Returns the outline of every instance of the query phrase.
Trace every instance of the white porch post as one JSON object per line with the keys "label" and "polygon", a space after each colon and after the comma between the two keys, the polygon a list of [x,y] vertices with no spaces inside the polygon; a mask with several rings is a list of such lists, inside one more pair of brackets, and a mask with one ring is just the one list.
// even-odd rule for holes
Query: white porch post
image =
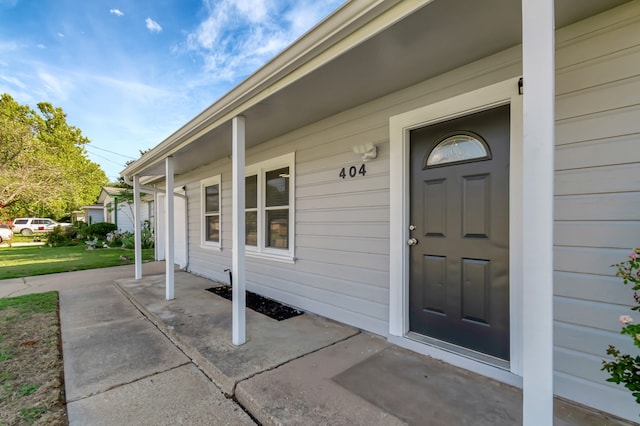
{"label": "white porch post", "polygon": [[554,72],[554,0],[522,0],[523,44],[522,42],[524,91],[523,106],[523,221],[524,225],[523,238],[523,406],[523,425],[553,425],[553,252],[554,108],[555,85]]}
{"label": "white porch post", "polygon": [[174,299],[174,250],[174,198],[173,194],[174,180],[174,166],[172,157],[167,157],[165,165],[166,167],[166,185],[165,208],[165,247],[166,279],[166,286],[165,290],[166,296],[166,300],[170,300]]}
{"label": "white porch post", "polygon": [[245,280],[245,117],[237,116],[232,119],[232,191],[232,272],[233,276],[232,327],[232,340],[234,345],[243,345],[246,341],[246,298],[245,291],[246,287]]}
{"label": "white porch post", "polygon": [[134,216],[134,245],[135,267],[135,279],[138,280],[142,278],[142,258],[141,235],[141,225],[140,221],[141,217],[141,210],[140,177],[136,174],[133,178]]}

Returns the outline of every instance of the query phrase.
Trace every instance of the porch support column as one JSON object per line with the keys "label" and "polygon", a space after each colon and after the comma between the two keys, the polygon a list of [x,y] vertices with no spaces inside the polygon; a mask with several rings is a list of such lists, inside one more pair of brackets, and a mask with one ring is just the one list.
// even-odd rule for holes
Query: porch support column
{"label": "porch support column", "polygon": [[166,218],[165,223],[165,241],[166,285],[165,290],[166,296],[166,300],[174,300],[174,283],[175,279],[174,272],[174,223],[174,198],[173,194],[174,180],[174,166],[172,157],[167,157],[165,161],[166,171],[165,175],[166,179],[165,214]]}
{"label": "porch support column", "polygon": [[232,227],[232,272],[233,276],[232,303],[232,340],[234,345],[243,345],[246,341],[246,296],[245,291],[246,287],[245,280],[245,117],[237,116],[232,119]]}
{"label": "porch support column", "polygon": [[142,258],[141,235],[141,204],[140,183],[140,179],[138,175],[133,176],[133,188],[134,220],[134,246],[135,268],[135,279],[138,280],[142,278]]}
{"label": "porch support column", "polygon": [[523,245],[523,425],[553,425],[553,237],[554,155],[554,98],[555,94],[554,61],[554,0],[522,0],[522,17],[523,29],[522,40],[524,93],[523,104]]}

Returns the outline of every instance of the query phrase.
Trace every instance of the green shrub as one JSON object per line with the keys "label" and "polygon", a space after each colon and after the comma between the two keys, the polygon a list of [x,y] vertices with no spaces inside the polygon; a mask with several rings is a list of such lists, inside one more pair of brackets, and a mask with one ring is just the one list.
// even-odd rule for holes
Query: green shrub
{"label": "green shrub", "polygon": [[83,230],[87,237],[96,237],[104,239],[109,232],[117,231],[117,226],[114,224],[106,222],[98,222],[93,224],[88,227],[88,232],[87,230]]}
{"label": "green shrub", "polygon": [[[106,243],[111,247],[121,246],[122,248],[131,249],[135,249],[135,236],[133,232],[127,231],[122,232],[112,231],[107,234],[105,238]],[[148,220],[143,222],[141,229],[141,249],[149,249],[154,247],[154,239],[153,232],[150,226],[150,222]]]}
{"label": "green shrub", "polygon": [[73,239],[75,235],[75,230],[69,227],[56,226],[46,237],[47,243],[52,246],[63,246],[71,244]]}
{"label": "green shrub", "polygon": [[[606,352],[611,358],[604,360],[601,370],[608,372],[610,376],[606,381],[618,384],[623,384],[632,394],[638,404],[640,404],[640,355],[635,354],[624,354],[613,345],[610,344]],[[629,255],[627,260],[614,265],[617,269],[616,276],[622,278],[624,285],[632,284],[634,306],[630,309],[636,311],[640,311],[640,270],[640,248],[635,248]],[[630,336],[635,346],[640,349],[640,323],[634,321],[630,315],[621,315],[618,320],[623,326],[620,333],[625,334]]]}
{"label": "green shrub", "polygon": [[135,237],[134,233],[128,232],[124,233],[121,238],[122,246],[122,247],[128,249],[134,249],[135,247]]}

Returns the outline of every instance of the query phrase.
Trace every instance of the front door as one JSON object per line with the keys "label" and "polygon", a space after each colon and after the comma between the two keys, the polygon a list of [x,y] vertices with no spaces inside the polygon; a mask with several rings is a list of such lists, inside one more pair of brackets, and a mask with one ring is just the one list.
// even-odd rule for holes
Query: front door
{"label": "front door", "polygon": [[444,343],[444,346],[469,350],[503,360],[509,361],[509,211],[509,155],[510,109],[507,105],[413,130],[410,134],[411,155],[410,210],[410,241],[409,328],[411,332]]}

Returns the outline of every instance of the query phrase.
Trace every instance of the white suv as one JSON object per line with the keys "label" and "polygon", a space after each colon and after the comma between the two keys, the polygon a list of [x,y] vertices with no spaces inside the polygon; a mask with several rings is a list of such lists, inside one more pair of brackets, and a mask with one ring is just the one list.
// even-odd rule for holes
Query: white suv
{"label": "white suv", "polygon": [[30,235],[36,232],[50,232],[57,226],[67,227],[72,225],[69,223],[60,223],[48,218],[18,218],[13,221],[14,233],[19,233],[23,235]]}

